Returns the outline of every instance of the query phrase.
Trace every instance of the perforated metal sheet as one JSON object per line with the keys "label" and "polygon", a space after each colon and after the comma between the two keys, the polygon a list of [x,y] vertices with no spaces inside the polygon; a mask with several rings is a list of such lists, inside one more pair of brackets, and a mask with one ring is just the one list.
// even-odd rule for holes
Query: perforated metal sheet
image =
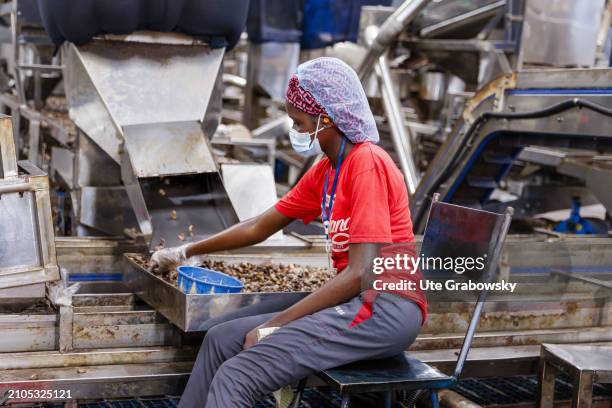
{"label": "perforated metal sheet", "polygon": [[[529,402],[536,402],[537,394],[538,381],[536,376],[514,376],[505,378],[469,379],[462,380],[454,387],[454,391],[464,396],[477,404],[484,406],[499,405],[505,405]],[[555,387],[555,400],[571,400],[572,396],[572,390],[571,379],[564,376],[560,376],[556,378]],[[603,386],[599,384],[595,384],[593,391],[594,398],[605,397],[612,398],[611,393]]]}
{"label": "perforated metal sheet", "polygon": [[[79,403],[79,408],[176,408],[181,397],[171,396],[166,396],[157,398],[140,398],[116,400],[110,400],[94,401],[83,403]],[[312,389],[307,389],[303,397],[300,407],[305,408],[336,408],[340,406],[340,396],[334,392],[324,392]],[[269,397],[260,402],[256,403],[253,408],[274,408],[275,404],[273,398]]]}
{"label": "perforated metal sheet", "polygon": [[[460,381],[454,390],[477,404],[484,406],[501,406],[513,404],[535,402],[537,393],[537,378],[533,376],[516,376],[505,378],[465,379]],[[176,408],[180,399],[178,396],[164,396],[162,397],[91,401],[78,404],[79,408]],[[339,408],[341,400],[338,393],[324,390],[306,389],[300,408]],[[561,375],[557,380],[555,386],[555,400],[570,400],[572,391],[570,379]],[[594,398],[612,398],[611,394],[604,386],[596,384],[594,388]],[[376,406],[375,397],[368,398],[367,396],[358,402],[354,401],[353,405],[363,408]],[[274,400],[270,397],[255,404],[253,408],[275,408]],[[44,404],[44,408],[61,408],[62,404]],[[43,404],[34,404],[25,408],[43,407]]]}

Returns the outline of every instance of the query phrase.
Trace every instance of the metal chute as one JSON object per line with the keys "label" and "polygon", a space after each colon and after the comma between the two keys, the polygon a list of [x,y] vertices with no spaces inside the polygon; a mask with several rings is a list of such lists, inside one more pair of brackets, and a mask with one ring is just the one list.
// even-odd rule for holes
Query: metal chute
{"label": "metal chute", "polygon": [[[217,165],[202,125],[221,66],[224,53],[224,49],[213,49],[190,37],[178,34],[141,32],[123,36],[107,36],[95,39],[84,45],[66,43],[63,48],[65,65],[64,72],[71,117],[77,125],[108,158],[105,167],[120,167],[120,184],[124,186],[140,230],[153,247],[163,241],[169,245],[209,235],[238,221],[221,181]],[[81,212],[80,220],[104,220]],[[96,186],[95,177],[89,189],[114,188],[118,186]],[[81,211],[97,206],[81,206]],[[211,212],[216,213],[214,217],[205,216]],[[105,227],[91,225],[101,231]],[[110,196],[101,193],[92,196]]]}

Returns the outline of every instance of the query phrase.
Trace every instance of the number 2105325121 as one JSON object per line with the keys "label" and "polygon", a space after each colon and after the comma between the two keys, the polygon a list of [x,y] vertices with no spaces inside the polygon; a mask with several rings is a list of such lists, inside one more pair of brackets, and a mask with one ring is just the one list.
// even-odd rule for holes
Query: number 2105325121
{"label": "number 2105325121", "polygon": [[19,400],[52,400],[71,399],[71,390],[59,390],[37,389],[10,389],[5,392],[4,397],[10,400],[16,399]]}

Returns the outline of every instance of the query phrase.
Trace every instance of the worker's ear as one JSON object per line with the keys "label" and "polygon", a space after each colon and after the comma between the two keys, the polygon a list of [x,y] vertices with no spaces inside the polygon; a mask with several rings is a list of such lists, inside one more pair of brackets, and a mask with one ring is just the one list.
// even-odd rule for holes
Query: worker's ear
{"label": "worker's ear", "polygon": [[322,117],[322,123],[325,125],[333,125],[333,121],[328,116],[324,115]]}

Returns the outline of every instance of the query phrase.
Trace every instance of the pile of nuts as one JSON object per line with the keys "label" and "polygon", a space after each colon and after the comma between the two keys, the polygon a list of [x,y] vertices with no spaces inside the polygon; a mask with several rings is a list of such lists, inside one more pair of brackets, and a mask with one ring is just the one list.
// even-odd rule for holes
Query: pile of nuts
{"label": "pile of nuts", "polygon": [[[223,261],[204,260],[200,266],[229,275],[238,279],[244,284],[243,292],[280,292],[313,291],[317,289],[334,276],[333,272],[326,268],[320,268],[307,266],[275,264],[268,263],[256,264],[245,262],[234,264],[229,264]],[[177,286],[178,273],[174,270],[155,274],[173,285]],[[144,257],[130,258],[140,266],[148,269],[148,262]]]}
{"label": "pile of nuts", "polygon": [[239,279],[244,285],[243,292],[282,292],[305,291],[312,291],[317,289],[334,276],[329,269],[295,265],[291,264],[286,265],[266,263],[262,264],[255,264],[244,262],[236,264],[228,264],[222,261],[213,261],[207,260],[203,262],[202,267],[221,272]]}

